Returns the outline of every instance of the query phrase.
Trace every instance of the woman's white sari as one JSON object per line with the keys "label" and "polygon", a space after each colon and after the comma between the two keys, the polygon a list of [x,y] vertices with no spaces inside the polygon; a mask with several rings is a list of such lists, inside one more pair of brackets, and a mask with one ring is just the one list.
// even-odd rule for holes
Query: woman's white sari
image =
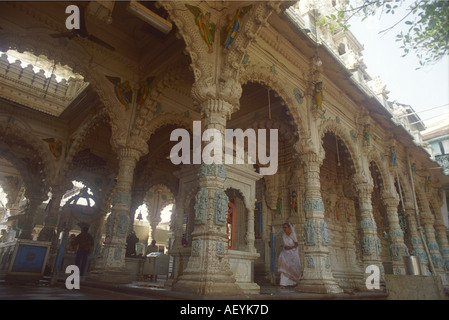
{"label": "woman's white sari", "polygon": [[[297,242],[296,235],[294,232],[293,226],[290,225],[292,232],[289,237],[284,231],[283,236],[283,243],[284,247],[281,252],[279,256],[278,263],[278,270],[281,276],[280,283],[281,286],[296,286],[300,278],[300,263],[298,251],[298,247],[294,247],[296,242]],[[293,247],[292,249],[286,249],[285,247]]]}

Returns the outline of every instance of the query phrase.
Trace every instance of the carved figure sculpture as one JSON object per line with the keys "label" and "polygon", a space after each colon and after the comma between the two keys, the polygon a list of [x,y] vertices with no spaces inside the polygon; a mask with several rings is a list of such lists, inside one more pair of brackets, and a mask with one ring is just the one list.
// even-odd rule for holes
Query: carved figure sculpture
{"label": "carved figure sculpture", "polygon": [[117,98],[125,107],[128,107],[132,100],[133,93],[130,85],[128,81],[122,82],[120,78],[116,77],[106,76],[106,77],[110,82],[114,84],[114,91]]}
{"label": "carved figure sculpture", "polygon": [[227,49],[229,45],[233,42],[240,28],[241,22],[241,20],[246,13],[251,9],[252,5],[247,6],[239,8],[238,9],[236,13],[233,18],[231,15],[227,15],[228,22],[226,26],[222,28],[222,35],[221,33],[224,48]]}
{"label": "carved figure sculpture", "polygon": [[323,100],[322,91],[322,82],[320,81],[316,83],[315,82],[314,95],[314,106],[321,111],[322,111],[322,98]]}
{"label": "carved figure sculpture", "polygon": [[276,208],[278,214],[281,214],[282,212],[282,193],[280,192],[278,196]]}
{"label": "carved figure sculpture", "polygon": [[214,23],[210,22],[210,14],[208,11],[205,15],[200,8],[188,4],[184,4],[195,17],[195,23],[197,26],[201,36],[209,48],[209,52],[212,52],[212,48],[215,38],[215,33],[216,27]]}

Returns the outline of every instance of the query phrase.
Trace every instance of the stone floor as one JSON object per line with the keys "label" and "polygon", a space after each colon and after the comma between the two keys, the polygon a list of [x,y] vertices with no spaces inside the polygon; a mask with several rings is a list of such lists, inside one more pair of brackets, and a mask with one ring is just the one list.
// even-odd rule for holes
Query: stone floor
{"label": "stone floor", "polygon": [[85,281],[81,281],[79,290],[74,289],[70,290],[65,287],[64,279],[60,279],[55,285],[50,285],[49,279],[43,279],[38,282],[30,283],[9,283],[4,281],[0,281],[0,300],[193,300],[199,301],[214,300],[250,301],[261,300],[267,301],[284,300],[372,300],[386,299],[388,294],[380,292],[365,292],[334,294],[311,294],[295,292],[293,288],[280,289],[275,286],[265,286],[261,287],[260,294],[252,295],[218,296],[210,296],[194,295],[189,293],[175,292],[164,286],[165,279],[158,280],[157,282],[143,281],[135,281],[129,284],[110,284]]}

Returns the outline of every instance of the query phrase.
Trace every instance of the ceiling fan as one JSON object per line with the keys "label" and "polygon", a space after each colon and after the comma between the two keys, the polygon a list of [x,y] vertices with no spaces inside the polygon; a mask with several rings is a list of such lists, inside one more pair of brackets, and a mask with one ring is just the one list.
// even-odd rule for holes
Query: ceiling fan
{"label": "ceiling fan", "polygon": [[81,5],[80,10],[80,29],[72,29],[71,31],[62,33],[53,34],[49,35],[54,38],[67,38],[70,40],[74,38],[85,38],[88,40],[98,44],[114,52],[115,48],[102,40],[93,35],[89,33],[88,33],[85,22],[85,9]]}

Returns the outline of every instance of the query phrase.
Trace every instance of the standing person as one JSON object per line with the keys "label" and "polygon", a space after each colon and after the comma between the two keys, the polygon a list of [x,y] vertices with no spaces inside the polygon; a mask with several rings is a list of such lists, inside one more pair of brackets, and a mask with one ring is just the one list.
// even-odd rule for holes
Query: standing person
{"label": "standing person", "polygon": [[126,240],[127,244],[126,245],[126,256],[129,257],[135,257],[136,255],[136,245],[139,241],[135,233],[135,231],[131,231]]}
{"label": "standing person", "polygon": [[298,251],[298,242],[295,231],[291,224],[287,223],[283,223],[283,233],[282,237],[283,241],[283,249],[279,255],[278,266],[278,270],[280,274],[280,288],[283,289],[288,286],[296,286],[300,278],[300,261]]}
{"label": "standing person", "polygon": [[87,263],[88,255],[90,254],[93,247],[94,243],[93,237],[87,232],[89,227],[85,225],[81,227],[81,233],[73,239],[72,244],[78,246],[76,255],[75,260],[75,265],[79,268],[81,277],[83,276]]}

